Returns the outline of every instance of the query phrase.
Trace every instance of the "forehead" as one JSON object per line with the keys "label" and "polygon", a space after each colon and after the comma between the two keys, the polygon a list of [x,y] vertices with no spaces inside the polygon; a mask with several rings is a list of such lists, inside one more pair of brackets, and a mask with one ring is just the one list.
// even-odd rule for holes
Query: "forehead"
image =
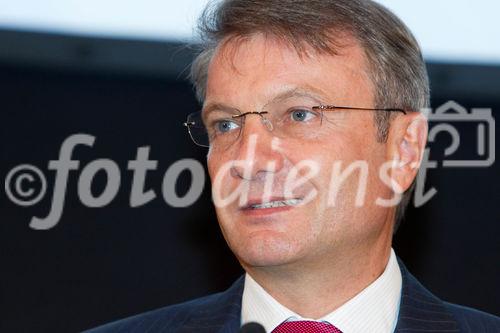
{"label": "forehead", "polygon": [[244,103],[246,99],[258,102],[264,102],[283,91],[293,89],[309,90],[320,95],[324,98],[339,104],[360,97],[366,98],[371,96],[373,90],[365,54],[362,48],[354,38],[345,37],[342,43],[343,47],[339,50],[337,55],[319,53],[309,47],[305,47],[303,52],[299,54],[296,49],[277,39],[257,34],[245,39],[233,40],[223,43],[216,51],[208,69],[208,77],[205,102],[215,102]]}

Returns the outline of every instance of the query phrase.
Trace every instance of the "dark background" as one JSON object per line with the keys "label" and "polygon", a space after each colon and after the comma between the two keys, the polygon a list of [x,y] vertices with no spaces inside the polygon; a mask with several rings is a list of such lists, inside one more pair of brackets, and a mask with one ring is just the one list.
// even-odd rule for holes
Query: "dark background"
{"label": "dark background", "polygon": [[[175,209],[168,206],[161,196],[161,183],[165,172],[172,163],[182,158],[197,158],[204,164],[206,151],[193,145],[181,125],[187,114],[198,108],[192,88],[186,80],[188,66],[194,52],[181,44],[75,37],[0,30],[0,177],[4,180],[9,170],[20,164],[32,164],[44,171],[49,183],[47,194],[36,206],[22,208],[9,201],[4,191],[0,191],[0,332],[75,332],[120,318],[225,289],[242,273],[219,232],[207,185],[204,196],[189,208]],[[499,173],[496,164],[488,168],[439,168],[428,171],[426,188],[435,187],[439,194],[421,208],[411,208],[395,238],[395,249],[411,271],[433,292],[445,300],[470,306],[500,315]],[[80,170],[89,162],[99,158],[108,158],[117,162],[121,169],[122,183],[118,196],[105,208],[87,208],[80,203],[77,193],[78,170],[70,173],[63,216],[55,227],[47,231],[30,230],[29,223],[32,216],[45,217],[49,212],[55,172],[47,169],[48,161],[58,159],[60,146],[67,137],[78,132],[96,136],[94,147],[78,146],[72,156],[81,161]],[[465,64],[428,63],[434,108],[451,99],[467,107],[491,107],[495,116],[500,108],[500,67]],[[133,173],[127,170],[127,161],[135,159],[138,147],[150,146],[150,160],[158,160],[158,171],[149,171],[146,186],[156,192],[158,198],[143,207],[131,208],[128,203]],[[475,126],[458,125],[461,133],[460,155],[475,156]],[[449,136],[440,135],[432,147],[431,159],[439,161],[450,142]],[[101,192],[107,179],[101,173],[92,186],[95,196]],[[185,173],[176,186],[180,194],[185,191],[190,180]]]}

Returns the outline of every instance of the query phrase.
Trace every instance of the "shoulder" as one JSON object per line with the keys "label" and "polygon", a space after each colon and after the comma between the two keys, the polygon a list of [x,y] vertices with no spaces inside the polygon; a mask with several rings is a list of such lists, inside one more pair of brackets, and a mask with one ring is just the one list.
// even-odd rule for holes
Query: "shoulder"
{"label": "shoulder", "polygon": [[216,294],[182,303],[161,308],[116,321],[84,332],[89,333],[102,333],[129,332],[160,331],[164,328],[174,331],[181,326],[192,317],[202,314],[211,308],[212,304],[216,304],[220,294]]}
{"label": "shoulder", "polygon": [[441,300],[422,285],[407,269],[401,260],[398,259],[403,281],[398,324],[397,322],[396,332],[412,332],[433,331],[471,333],[493,333],[500,332],[500,318],[471,308],[446,302]]}
{"label": "shoulder", "polygon": [[234,317],[234,313],[239,315],[243,282],[240,277],[227,291],[207,296],[182,303],[164,307],[106,324],[84,332],[85,333],[99,333],[138,332],[175,332],[186,331],[186,327],[195,327],[200,324],[204,326],[211,324],[215,325],[222,325],[226,321],[228,317]]}
{"label": "shoulder", "polygon": [[465,332],[493,332],[500,332],[500,317],[471,308],[464,306],[450,303],[446,302],[443,302],[447,310],[451,312],[453,316],[459,324],[460,328]]}

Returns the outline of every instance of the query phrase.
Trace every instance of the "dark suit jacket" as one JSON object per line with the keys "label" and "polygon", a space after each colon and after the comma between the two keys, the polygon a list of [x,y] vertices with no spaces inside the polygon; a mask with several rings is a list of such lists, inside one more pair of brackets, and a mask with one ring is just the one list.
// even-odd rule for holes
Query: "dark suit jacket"
{"label": "dark suit jacket", "polygon": [[[165,332],[224,333],[239,332],[241,305],[244,281],[242,276],[227,291],[188,302],[159,309],[105,325],[86,332],[89,333],[116,333],[120,332],[141,333]],[[492,315],[469,308],[441,301],[418,282],[408,271],[402,262],[398,259],[402,274],[402,293],[398,320],[395,332],[400,333],[460,332],[481,333],[500,333],[500,318]]]}

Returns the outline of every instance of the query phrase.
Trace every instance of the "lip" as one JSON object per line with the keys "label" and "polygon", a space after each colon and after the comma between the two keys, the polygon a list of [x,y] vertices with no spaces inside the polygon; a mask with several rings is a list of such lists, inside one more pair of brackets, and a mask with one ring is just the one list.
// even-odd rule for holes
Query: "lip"
{"label": "lip", "polygon": [[287,211],[296,208],[296,206],[285,206],[281,207],[266,208],[260,209],[249,209],[251,208],[243,209],[241,211],[242,213],[248,216],[263,216],[275,214]]}
{"label": "lip", "polygon": [[264,201],[261,198],[257,199],[249,199],[247,205],[241,207],[238,209],[246,215],[257,216],[268,215],[286,211],[296,208],[299,205],[288,205],[275,207],[263,208],[252,208],[252,206],[265,203],[276,201],[283,201],[295,199],[298,200],[302,200],[302,198],[292,198],[276,197],[272,197],[268,200]]}

